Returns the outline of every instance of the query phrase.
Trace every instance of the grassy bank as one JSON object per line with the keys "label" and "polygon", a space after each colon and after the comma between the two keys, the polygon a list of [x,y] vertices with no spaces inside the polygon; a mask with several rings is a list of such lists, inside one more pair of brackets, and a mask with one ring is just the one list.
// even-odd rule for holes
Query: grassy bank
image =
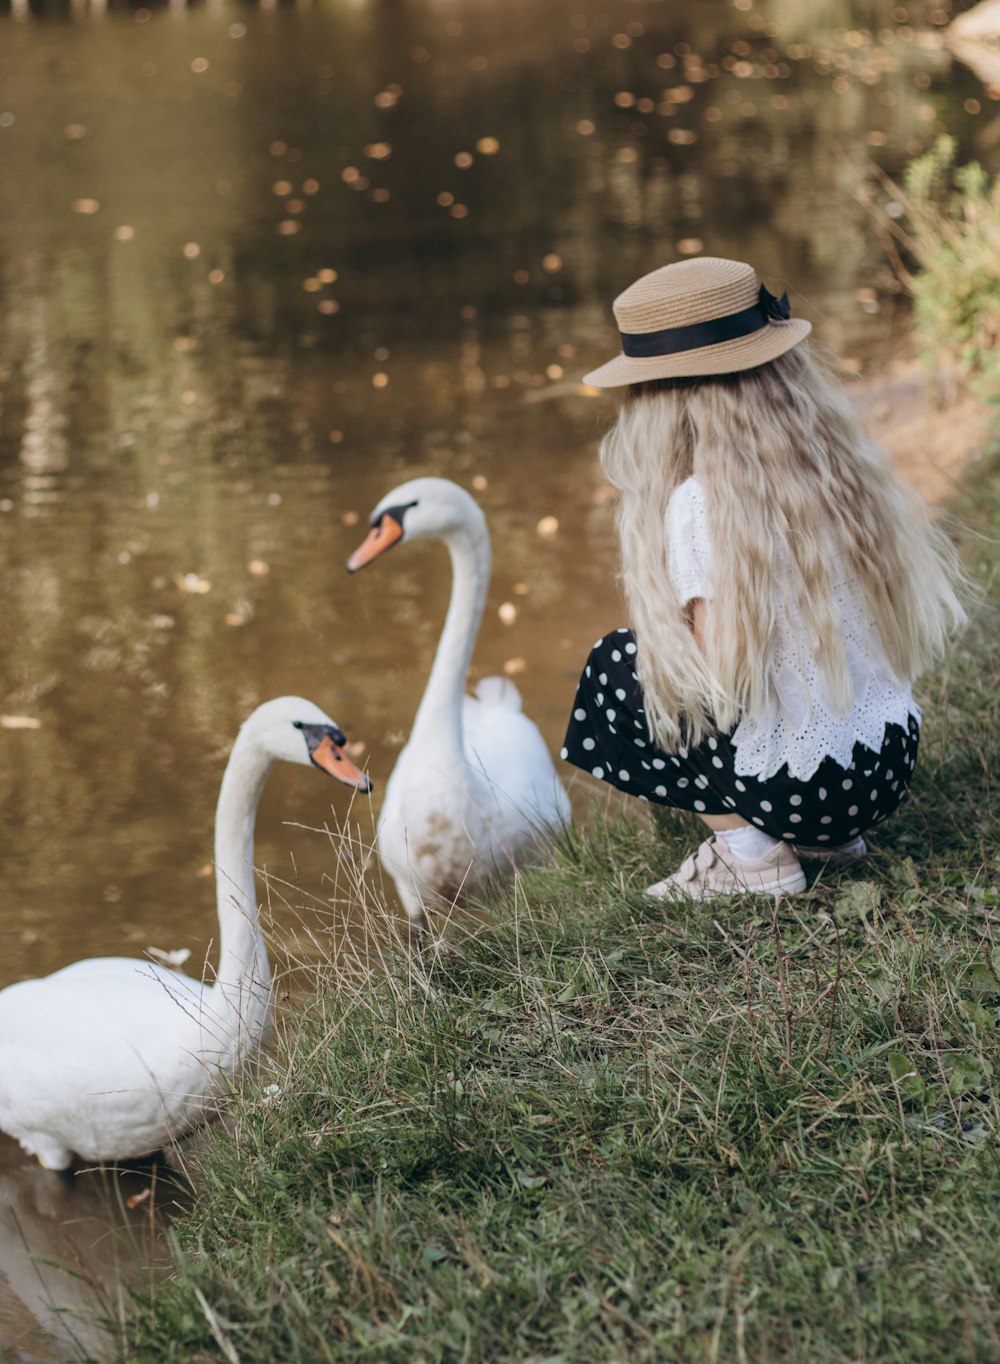
{"label": "grassy bank", "polygon": [[929,689],[927,738],[912,801],[879,836],[877,853],[860,870],[824,876],[809,894],[775,908],[765,900],[683,909],[644,904],[637,890],[687,850],[692,831],[675,825],[665,841],[647,825],[596,822],[494,904],[488,927],[421,965],[403,956],[367,982],[328,979],[314,1005],[291,1018],[264,1072],[233,1100],[232,1133],[217,1132],[196,1162],[194,1210],[175,1227],[176,1272],[135,1312],[123,1350],[129,1360],[321,1361],[546,1360],[968,1360],[1000,1357],[1000,1169],[998,1165],[998,830],[991,789],[998,762],[996,631],[987,617]]}

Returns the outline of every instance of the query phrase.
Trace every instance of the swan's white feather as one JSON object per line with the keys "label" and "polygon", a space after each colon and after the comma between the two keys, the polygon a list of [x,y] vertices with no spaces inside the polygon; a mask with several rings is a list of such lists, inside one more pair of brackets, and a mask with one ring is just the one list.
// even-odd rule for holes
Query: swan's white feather
{"label": "swan's white feather", "polygon": [[558,778],[547,746],[538,728],[520,709],[520,698],[516,688],[509,684],[518,702],[517,708],[512,708],[505,694],[495,704],[479,695],[464,698],[463,721],[466,754],[469,765],[485,779],[499,812],[500,838],[510,846],[515,862],[517,848],[527,839],[536,838],[540,830],[566,822],[569,817],[569,802]]}
{"label": "swan's white feather", "polygon": [[475,688],[476,699],[488,707],[516,711],[522,711],[522,700],[519,690],[511,680],[497,675],[480,679]]}
{"label": "swan's white feather", "polygon": [[25,1149],[56,1169],[66,1164],[65,1152],[74,1152],[85,1160],[103,1161],[153,1152],[200,1120],[207,1101],[217,1093],[220,1072],[232,1066],[234,1047],[230,1021],[213,1012],[209,990],[191,978],[153,963],[119,957],[81,961],[42,979],[24,981],[0,992],[0,1127],[17,1138]]}

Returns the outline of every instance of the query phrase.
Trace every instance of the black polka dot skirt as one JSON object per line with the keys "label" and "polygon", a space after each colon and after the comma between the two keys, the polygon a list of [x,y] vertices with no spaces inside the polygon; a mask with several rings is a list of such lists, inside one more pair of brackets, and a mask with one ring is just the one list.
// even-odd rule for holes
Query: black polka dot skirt
{"label": "black polka dot skirt", "polygon": [[786,766],[767,779],[737,774],[730,735],[707,736],[697,747],[681,748],[674,754],[662,753],[649,736],[635,666],[636,643],[630,630],[620,629],[604,637],[593,648],[581,677],[561,756],[576,766],[640,799],[702,814],[737,814],[773,837],[808,845],[844,843],[885,819],[905,798],[916,761],[919,741],[919,722],[911,715],[907,727],[889,724],[879,752],[857,744],[847,769],[828,757],[805,782],[788,776]]}

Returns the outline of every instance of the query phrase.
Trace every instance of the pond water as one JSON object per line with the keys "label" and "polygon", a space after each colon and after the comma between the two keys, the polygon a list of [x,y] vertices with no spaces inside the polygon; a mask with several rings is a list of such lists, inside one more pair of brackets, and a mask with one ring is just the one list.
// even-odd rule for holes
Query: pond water
{"label": "pond water", "polygon": [[[321,703],[363,748],[379,797],[423,688],[450,586],[440,546],[409,546],[353,580],[342,569],[372,506],[395,482],[429,471],[474,488],[491,522],[496,566],[474,672],[509,671],[552,746],[558,747],[577,669],[595,634],[619,620],[612,510],[595,458],[611,403],[580,388],[579,374],[616,350],[609,300],[633,277],[698,250],[748,259],[850,368],[871,370],[906,348],[907,314],[870,215],[858,199],[874,162],[893,174],[944,130],[980,159],[997,160],[1000,96],[950,56],[942,37],[947,5],[773,0],[328,0],[322,4],[129,8],[83,0],[52,6],[16,0],[0,10],[0,858],[7,886],[0,986],[89,955],[187,947],[200,962],[213,942],[212,815],[225,755],[242,718],[266,697],[294,691]],[[24,1271],[26,1250],[56,1256],[67,1219],[98,1237],[148,1176],[101,1200],[92,1175],[57,1183],[0,1143],[0,1336],[15,1359],[65,1358],[42,1304],[60,1297]],[[260,810],[257,855],[296,905],[314,906],[323,931],[350,908],[334,885],[324,824],[347,818],[347,793],[299,770],[274,772]],[[303,935],[277,910],[278,927],[297,951]],[[372,814],[355,804],[361,840],[371,839]],[[96,1250],[94,1276],[112,1274]]]}

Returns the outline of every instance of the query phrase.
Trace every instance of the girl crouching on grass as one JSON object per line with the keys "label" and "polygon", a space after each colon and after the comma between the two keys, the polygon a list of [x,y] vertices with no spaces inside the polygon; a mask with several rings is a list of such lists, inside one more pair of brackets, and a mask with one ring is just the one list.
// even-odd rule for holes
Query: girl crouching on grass
{"label": "girl crouching on grass", "polygon": [[888,817],[905,798],[917,758],[920,718],[910,685],[965,616],[955,590],[960,574],[954,549],[863,433],[853,412],[803,343],[811,328],[759,285],[750,265],[703,257],[667,266],[638,280],[614,302],[624,353],[585,377],[592,386],[625,388],[617,423],[602,443],[601,458],[608,479],[620,492],[618,519],[625,598],[635,630],[616,630],[595,644],[581,678],[562,757],[640,799],[697,813],[713,834],[649,895],[701,898],[735,892],[790,894],[806,888],[800,859],[855,860],[866,854],[865,832]]}

